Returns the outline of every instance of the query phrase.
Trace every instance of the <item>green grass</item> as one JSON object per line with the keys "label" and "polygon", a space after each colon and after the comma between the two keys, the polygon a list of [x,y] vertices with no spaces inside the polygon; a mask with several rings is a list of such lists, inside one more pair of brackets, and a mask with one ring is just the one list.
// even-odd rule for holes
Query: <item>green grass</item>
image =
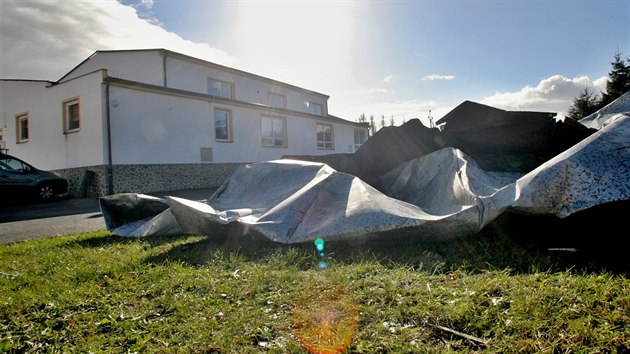
{"label": "green grass", "polygon": [[630,282],[625,272],[572,254],[552,254],[529,243],[481,235],[449,242],[405,243],[380,240],[363,245],[349,242],[325,244],[330,268],[319,271],[313,245],[283,246],[262,242],[238,241],[191,236],[126,239],[101,231],[0,246],[0,352],[125,352],[306,353],[296,335],[295,313],[302,308],[317,309],[318,293],[323,287],[342,289],[356,309],[356,329],[347,353],[423,352],[624,352],[630,350]]}

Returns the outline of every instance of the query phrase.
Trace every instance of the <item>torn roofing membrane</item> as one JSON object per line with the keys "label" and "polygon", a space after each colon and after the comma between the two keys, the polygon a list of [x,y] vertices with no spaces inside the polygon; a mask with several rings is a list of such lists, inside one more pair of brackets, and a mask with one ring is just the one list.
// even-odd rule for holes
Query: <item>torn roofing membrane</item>
{"label": "torn roofing membrane", "polygon": [[353,175],[337,171],[326,164],[293,160],[278,160],[241,166],[205,203],[172,197],[161,200],[141,194],[119,194],[100,198],[100,204],[108,230],[122,236],[174,235],[184,233],[200,235],[227,234],[232,227],[237,227],[245,232],[285,244],[311,242],[316,239],[336,240],[374,235],[396,235],[405,237],[450,238],[476,233],[498,216],[508,210],[540,215],[551,215],[562,218],[597,205],[630,199],[630,115],[623,115],[582,141],[518,179],[517,175],[490,173],[480,168],[475,161],[459,150],[447,147],[406,162],[379,177],[380,191]]}

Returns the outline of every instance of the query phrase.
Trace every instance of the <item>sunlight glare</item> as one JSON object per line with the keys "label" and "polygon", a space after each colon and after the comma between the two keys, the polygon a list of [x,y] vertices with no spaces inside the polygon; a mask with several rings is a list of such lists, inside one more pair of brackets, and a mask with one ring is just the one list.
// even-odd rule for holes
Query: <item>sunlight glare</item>
{"label": "sunlight glare", "polygon": [[[236,24],[236,47],[240,57],[250,62],[264,75],[277,78],[283,81],[309,87],[316,84],[315,90],[325,86],[324,81],[332,77],[339,79],[347,69],[343,67],[350,64],[353,34],[353,13],[354,3],[349,1],[339,2],[314,2],[310,1],[282,2],[243,2],[238,4]],[[291,75],[300,70],[299,83]]]}

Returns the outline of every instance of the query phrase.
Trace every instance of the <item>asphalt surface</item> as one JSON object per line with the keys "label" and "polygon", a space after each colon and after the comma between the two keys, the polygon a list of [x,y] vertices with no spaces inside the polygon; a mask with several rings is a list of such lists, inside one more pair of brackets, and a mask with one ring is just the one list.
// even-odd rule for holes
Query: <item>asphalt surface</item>
{"label": "asphalt surface", "polygon": [[[87,232],[105,229],[105,223],[96,198],[64,198],[45,203],[39,203],[5,202],[0,205],[0,244],[5,244],[46,237],[50,237],[73,233]],[[200,201],[205,201],[216,189],[192,189],[176,191],[152,193],[147,194],[160,197],[173,196]]]}

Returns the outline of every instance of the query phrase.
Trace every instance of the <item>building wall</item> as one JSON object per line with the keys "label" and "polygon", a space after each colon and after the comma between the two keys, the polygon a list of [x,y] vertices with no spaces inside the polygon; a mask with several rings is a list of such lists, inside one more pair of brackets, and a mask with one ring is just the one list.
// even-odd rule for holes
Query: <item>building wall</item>
{"label": "building wall", "polygon": [[60,81],[64,82],[95,71],[103,69],[107,70],[109,76],[160,86],[164,86],[163,73],[163,57],[160,50],[134,51],[98,52],[84,62]]}
{"label": "building wall", "polygon": [[[113,181],[112,193],[148,193],[188,189],[209,188],[219,187],[241,164],[227,163],[223,164],[211,163],[204,164],[140,164],[114,165],[112,169]],[[69,185],[68,196],[75,198],[83,198],[88,197],[93,198],[108,195],[108,181],[107,177],[108,169],[106,165],[100,165],[54,170],[55,173],[68,180]]]}
{"label": "building wall", "polygon": [[[335,121],[327,117],[327,96],[246,73],[224,69],[195,60],[185,60],[174,54],[164,59],[162,50],[123,52],[99,52],[87,60],[56,84],[45,82],[0,80],[0,110],[2,117],[3,136],[10,153],[46,170],[54,170],[70,181],[70,196],[105,196],[110,189],[108,175],[107,108],[111,119],[113,192],[152,192],[178,189],[218,187],[239,166],[246,163],[278,159],[285,155],[315,155],[350,152],[353,142],[355,124]],[[261,140],[261,119],[266,115],[285,119],[288,140],[286,147],[264,147]],[[78,132],[64,134],[62,101],[79,97],[81,126]],[[232,119],[232,140],[227,142],[216,141],[214,127],[214,112],[216,108],[230,110]],[[230,82],[235,85],[233,101],[214,99],[206,94],[208,78]],[[317,122],[333,125],[335,149],[318,149],[316,132]],[[29,116],[29,142],[16,144],[16,115],[26,112]],[[287,96],[287,110],[268,107],[268,96],[270,92]],[[307,114],[304,105],[305,100],[323,105],[322,116]],[[107,76],[158,86],[153,87],[107,80]],[[163,89],[165,72],[168,87],[197,93],[174,92]],[[105,94],[109,87],[109,100]]]}
{"label": "building wall", "polygon": [[[327,115],[327,96],[317,93],[250,74],[197,60],[166,51],[155,49],[156,50],[106,51],[99,51],[86,60],[60,81],[64,82],[97,70],[106,69],[110,76],[138,82],[207,94],[208,90],[207,84],[209,78],[234,84],[234,99],[247,102],[268,105],[270,92],[286,96],[286,109],[305,112],[304,101],[313,102],[322,105],[322,116]],[[166,74],[166,85],[163,81]]]}
{"label": "building wall", "polygon": [[286,99],[286,109],[302,112],[306,112],[304,101],[316,103],[322,106],[322,116],[327,115],[327,96],[313,92],[295,88],[291,86],[260,79],[246,74],[240,74],[173,57],[166,57],[167,87],[208,94],[207,79],[212,79],[232,83],[234,87],[234,99],[247,102],[269,105],[269,93],[284,95]]}
{"label": "building wall", "polygon": [[[330,121],[324,117],[319,118],[308,115],[294,115],[263,107],[256,107],[212,100],[208,97],[184,97],[162,92],[154,92],[131,87],[110,85],[110,108],[112,136],[112,155],[114,164],[142,164],[205,163],[240,163],[257,162],[278,159],[285,155],[307,154],[313,155],[348,152],[348,145],[354,144],[353,126]],[[286,147],[263,147],[261,140],[261,118],[266,115],[285,118],[288,142]],[[214,132],[214,108],[225,109],[231,111],[233,138],[231,142],[216,142]],[[335,149],[321,150],[317,148],[316,126],[318,122],[333,125]],[[211,160],[202,158],[202,148],[206,153],[211,149]]]}
{"label": "building wall", "polygon": [[[102,82],[105,72],[97,71],[67,82],[55,85],[42,82],[16,81],[0,81],[0,108],[5,139],[9,154],[14,155],[32,164],[38,168],[48,170],[102,164],[104,160],[103,107],[103,95]],[[65,134],[63,127],[63,100],[79,97],[80,117],[80,131]],[[28,113],[29,131],[29,141],[17,144],[16,116],[22,113]]]}

